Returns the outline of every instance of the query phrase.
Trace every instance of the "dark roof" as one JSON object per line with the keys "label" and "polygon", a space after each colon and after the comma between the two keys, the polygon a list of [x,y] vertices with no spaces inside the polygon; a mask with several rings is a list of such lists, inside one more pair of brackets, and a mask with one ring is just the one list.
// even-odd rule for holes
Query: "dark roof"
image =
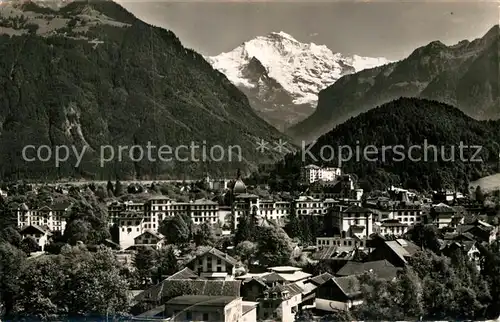
{"label": "dark roof", "polygon": [[201,257],[203,257],[209,254],[213,255],[230,264],[234,266],[238,265],[238,261],[234,258],[219,250],[214,247],[213,248],[191,260],[190,263],[197,259]]}
{"label": "dark roof", "polygon": [[371,210],[367,208],[361,207],[357,205],[353,205],[349,207],[343,212],[350,213],[371,213]]}
{"label": "dark roof", "polygon": [[172,275],[166,278],[167,280],[184,279],[190,279],[194,280],[196,279],[200,279],[200,278],[195,272],[190,269],[186,267]]}
{"label": "dark roof", "polygon": [[41,232],[43,234],[48,233],[46,234],[50,234],[50,231],[44,227],[43,227],[36,225],[29,225],[27,226],[23,226],[25,227],[21,228],[20,232],[23,233],[28,230],[35,230]]}
{"label": "dark roof", "polygon": [[184,305],[192,307],[193,306],[221,306],[223,307],[235,300],[239,297],[229,296],[218,296],[196,295],[183,295],[174,298],[170,300],[165,304],[170,305]]}
{"label": "dark roof", "polygon": [[182,295],[199,295],[222,296],[232,296],[238,297],[240,294],[241,281],[227,281],[209,280],[175,279],[170,277],[144,291],[135,298],[135,301],[159,302],[163,299],[169,300],[174,297]]}
{"label": "dark roof", "polygon": [[313,283],[318,286],[324,283],[333,278],[333,275],[332,275],[328,273],[324,273],[317,276],[315,276],[309,279],[308,281]]}
{"label": "dark roof", "polygon": [[396,277],[398,272],[400,269],[396,267],[392,264],[386,260],[380,260],[378,261],[373,261],[364,263],[351,261],[347,262],[336,274],[337,276],[341,276],[360,275],[366,272],[370,272],[371,271],[379,277],[385,279],[391,279]]}
{"label": "dark roof", "polygon": [[274,287],[273,287],[266,291],[269,295],[275,292],[277,293],[288,292],[289,296],[294,296],[298,294],[301,294],[303,291],[302,287],[295,283],[290,283],[292,284],[286,284],[282,285],[280,284]]}
{"label": "dark roof", "polygon": [[339,287],[344,293],[347,297],[353,297],[357,295],[361,294],[361,290],[359,280],[354,276],[347,276],[343,277],[334,277],[333,280]]}
{"label": "dark roof", "polygon": [[411,242],[406,240],[401,239],[397,239],[394,241],[386,241],[385,244],[405,263],[407,262],[405,258],[412,256],[421,249],[418,246]]}
{"label": "dark roof", "polygon": [[256,305],[244,304],[242,304],[242,315],[244,315],[249,312],[253,309],[256,308]]}
{"label": "dark roof", "polygon": [[321,249],[317,252],[312,255],[312,258],[316,260],[335,259],[348,259],[353,257],[353,251],[349,250],[349,251],[344,248],[336,246],[329,246],[331,247],[326,247]]}
{"label": "dark roof", "polygon": [[261,277],[264,282],[283,282],[287,280],[282,277],[282,276],[275,272],[273,272],[269,274]]}

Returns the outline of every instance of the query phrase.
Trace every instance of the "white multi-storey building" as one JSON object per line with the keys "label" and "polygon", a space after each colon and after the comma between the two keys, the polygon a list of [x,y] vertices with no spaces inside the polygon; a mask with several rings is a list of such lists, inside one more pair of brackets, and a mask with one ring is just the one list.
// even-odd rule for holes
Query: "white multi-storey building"
{"label": "white multi-storey building", "polygon": [[318,181],[323,181],[328,182],[335,181],[341,174],[341,168],[332,168],[330,167],[324,168],[314,165],[307,165],[301,169],[301,173],[302,181],[309,184]]}
{"label": "white multi-storey building", "polygon": [[52,232],[56,231],[63,232],[66,226],[66,219],[72,203],[66,202],[61,202],[35,209],[30,209],[26,203],[21,204],[17,210],[17,219],[18,227],[22,228],[23,227],[32,225],[37,226],[44,227]]}
{"label": "white multi-storey building", "polygon": [[348,237],[356,237],[361,239],[368,238],[373,232],[373,214],[371,210],[355,205],[345,208],[339,206],[334,208],[331,217],[331,221],[330,225],[337,228],[343,238]]}

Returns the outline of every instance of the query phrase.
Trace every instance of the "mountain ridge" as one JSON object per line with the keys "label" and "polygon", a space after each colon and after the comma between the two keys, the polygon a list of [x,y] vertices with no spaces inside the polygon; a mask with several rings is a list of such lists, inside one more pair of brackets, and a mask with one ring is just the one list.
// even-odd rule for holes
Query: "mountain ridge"
{"label": "mountain ridge", "polygon": [[[43,178],[50,179],[76,177],[95,179],[178,178],[192,178],[208,173],[214,176],[223,176],[236,173],[236,167],[246,172],[263,162],[271,162],[280,158],[280,154],[272,151],[264,156],[255,153],[256,141],[264,139],[270,142],[287,138],[257,116],[249,105],[247,97],[241,92],[221,73],[217,71],[199,54],[182,46],[177,36],[170,31],[144,23],[115,2],[110,1],[71,2],[56,11],[29,3],[20,6],[5,5],[0,13],[3,34],[0,38],[0,98],[0,150],[5,151],[0,157],[0,178],[7,180],[19,178]],[[203,150],[198,149],[193,157],[186,149],[170,162],[151,162],[132,153],[101,166],[99,151],[101,146],[139,146],[145,148],[149,143],[156,147],[169,146],[175,149],[193,142],[200,145],[206,143],[207,148],[237,146],[241,148],[241,161],[237,154],[229,161],[229,149],[222,161],[200,160]],[[21,150],[28,145],[54,147],[60,145],[81,147],[88,144],[90,148],[79,167],[74,167],[76,159],[72,156],[58,168],[52,162],[26,162],[21,159]]]}
{"label": "mountain ridge", "polygon": [[[313,43],[302,43],[287,33],[281,31],[269,33],[265,36],[259,36],[245,42],[231,51],[214,56],[206,58],[215,68],[223,73],[248,96],[252,107],[258,112],[260,116],[280,130],[304,118],[313,112],[317,102],[317,95],[320,90],[333,83],[343,75],[353,73],[360,70],[388,63],[388,59],[363,57],[357,55],[347,56],[333,52],[324,45],[317,45]],[[255,64],[261,65],[255,70]]]}
{"label": "mountain ridge", "polygon": [[[456,107],[433,100],[401,97],[360,114],[339,125],[297,153],[287,155],[284,162],[276,164],[265,176],[266,166],[259,169],[260,180],[272,182],[277,190],[299,179],[301,167],[308,164],[327,166],[342,167],[342,172],[356,175],[360,187],[367,190],[388,188],[392,185],[400,185],[406,188],[421,190],[455,189],[467,191],[470,182],[497,171],[500,133],[500,120],[492,121],[480,121],[472,119]],[[463,148],[463,155],[460,151],[460,145],[470,148]],[[341,152],[344,160],[339,160]],[[481,147],[476,156],[477,147]],[[349,159],[349,147],[352,154]],[[333,156],[327,151],[333,151]]]}
{"label": "mountain ridge", "polygon": [[499,69],[500,35],[498,24],[480,38],[470,41],[465,40],[451,46],[447,46],[437,40],[416,49],[405,59],[379,67],[344,76],[332,85],[320,92],[318,106],[314,113],[306,119],[290,128],[286,133],[299,142],[303,141],[310,142],[348,119],[377,106],[402,96],[435,99],[458,107],[468,115],[478,119],[499,118],[500,114],[500,73]]}

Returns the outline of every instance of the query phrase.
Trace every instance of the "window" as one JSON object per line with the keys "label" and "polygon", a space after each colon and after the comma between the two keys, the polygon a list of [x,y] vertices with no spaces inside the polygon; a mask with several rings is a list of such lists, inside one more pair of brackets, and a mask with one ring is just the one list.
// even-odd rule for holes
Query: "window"
{"label": "window", "polygon": [[189,311],[187,311],[186,314],[186,320],[191,321],[192,319],[192,313]]}
{"label": "window", "polygon": [[203,313],[203,319],[202,317],[203,321],[208,321],[209,319],[209,314],[207,313]]}

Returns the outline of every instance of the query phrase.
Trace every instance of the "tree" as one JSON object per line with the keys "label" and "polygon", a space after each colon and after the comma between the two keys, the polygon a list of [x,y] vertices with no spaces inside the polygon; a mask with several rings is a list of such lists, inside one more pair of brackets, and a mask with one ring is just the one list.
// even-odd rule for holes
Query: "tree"
{"label": "tree", "polygon": [[159,251],[158,258],[158,262],[157,277],[158,281],[162,279],[163,276],[168,275],[172,275],[177,272],[179,268],[177,259],[175,255],[173,247],[167,247]]}
{"label": "tree", "polygon": [[96,191],[95,193],[97,197],[101,202],[108,198],[108,194],[104,187],[100,186],[99,186]]}
{"label": "tree", "polygon": [[254,241],[253,228],[251,225],[250,220],[245,216],[243,216],[239,218],[239,222],[237,227],[236,230],[234,238],[234,244],[236,245],[244,241]]}
{"label": "tree", "polygon": [[68,317],[76,318],[91,315],[109,316],[111,317],[121,315],[128,310],[128,286],[125,279],[120,275],[120,266],[111,250],[99,247],[96,252],[90,252],[83,247],[72,247],[68,246],[63,248],[61,254],[36,257],[26,262],[22,270],[19,297],[16,305],[25,318],[31,317],[35,318]]}
{"label": "tree", "polygon": [[150,247],[146,247],[136,253],[134,257],[134,265],[137,270],[140,279],[142,284],[149,285],[150,283],[153,272],[153,270],[156,266],[157,260],[157,252]]}
{"label": "tree", "polygon": [[293,212],[287,217],[287,222],[285,226],[285,230],[290,238],[301,238],[302,236],[302,231],[300,221],[295,212]]}
{"label": "tree", "polygon": [[184,217],[178,214],[171,218],[166,218],[160,225],[159,231],[165,236],[170,243],[175,244],[183,244],[189,241],[190,234],[190,230],[188,224],[184,221]]}
{"label": "tree", "polygon": [[118,197],[122,195],[123,193],[123,187],[120,181],[118,179],[115,184],[114,195],[114,196]]}
{"label": "tree", "polygon": [[18,297],[19,293],[21,270],[25,262],[26,257],[25,253],[8,243],[0,242],[0,302],[1,306],[0,315],[1,317],[3,312],[8,317],[12,312],[14,308],[14,305]]}
{"label": "tree", "polygon": [[213,227],[212,227],[209,223],[205,222],[198,226],[194,233],[194,241],[197,246],[208,245],[208,246],[212,246],[215,242],[216,238]]}
{"label": "tree", "polygon": [[22,236],[20,234],[14,227],[10,226],[5,228],[0,232],[0,242],[3,241],[7,242],[16,247],[20,246],[22,240]]}
{"label": "tree", "polygon": [[485,196],[480,186],[477,186],[476,190],[475,191],[475,199],[478,203],[483,204],[484,204],[485,198]]}
{"label": "tree", "polygon": [[290,261],[292,252],[291,240],[282,229],[274,226],[268,227],[260,227],[260,231],[258,239],[258,257],[262,265],[271,266],[287,265]]}
{"label": "tree", "polygon": [[248,241],[244,241],[240,243],[235,247],[235,253],[238,254],[242,261],[245,262],[253,258],[256,254],[257,250],[257,246],[255,243]]}

